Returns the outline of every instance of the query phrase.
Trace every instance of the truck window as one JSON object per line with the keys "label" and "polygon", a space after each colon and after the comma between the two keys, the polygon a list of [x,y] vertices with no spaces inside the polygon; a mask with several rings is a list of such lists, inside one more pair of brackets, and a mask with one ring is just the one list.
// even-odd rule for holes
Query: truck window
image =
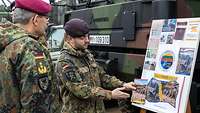
{"label": "truck window", "polygon": [[48,46],[48,48],[51,49],[49,50],[53,52],[56,51],[60,50],[62,45],[61,46],[64,36],[64,31],[65,33],[64,29],[60,28],[59,29],[55,29],[51,34],[49,37],[48,42],[47,40]]}

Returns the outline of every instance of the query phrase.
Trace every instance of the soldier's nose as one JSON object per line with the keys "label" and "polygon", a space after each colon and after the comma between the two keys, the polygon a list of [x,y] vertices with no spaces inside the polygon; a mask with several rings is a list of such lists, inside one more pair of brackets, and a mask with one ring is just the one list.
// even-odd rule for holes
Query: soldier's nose
{"label": "soldier's nose", "polygon": [[87,37],[86,35],[85,40],[86,42],[90,42],[88,35]]}

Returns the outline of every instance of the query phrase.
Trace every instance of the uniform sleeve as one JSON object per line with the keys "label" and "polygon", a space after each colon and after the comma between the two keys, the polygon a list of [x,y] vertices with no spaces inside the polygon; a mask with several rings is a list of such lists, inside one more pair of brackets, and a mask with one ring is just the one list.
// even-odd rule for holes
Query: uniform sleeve
{"label": "uniform sleeve", "polygon": [[20,101],[23,109],[22,113],[26,112],[43,113],[49,113],[50,105],[52,103],[51,100],[50,92],[51,90],[51,81],[52,77],[50,75],[50,67],[47,59],[49,59],[45,55],[42,48],[41,47],[36,41],[31,40],[26,43],[21,54],[21,61],[19,65],[17,70],[19,71],[18,74],[20,74],[20,86],[21,92]]}
{"label": "uniform sleeve", "polygon": [[57,64],[57,68],[59,75],[60,79],[61,79],[64,86],[69,92],[74,94],[77,97],[81,99],[95,98],[106,99],[111,99],[112,93],[110,90],[106,90],[100,87],[91,87],[91,86],[87,84],[87,82],[83,80],[83,79],[78,72],[77,68],[74,65],[70,60],[66,60],[64,61],[59,61]]}
{"label": "uniform sleeve", "polygon": [[124,82],[122,81],[121,81],[114,76],[111,76],[107,74],[106,73],[103,68],[98,65],[97,66],[99,73],[100,79],[103,87],[107,88],[112,89],[119,87],[123,87],[122,86]]}

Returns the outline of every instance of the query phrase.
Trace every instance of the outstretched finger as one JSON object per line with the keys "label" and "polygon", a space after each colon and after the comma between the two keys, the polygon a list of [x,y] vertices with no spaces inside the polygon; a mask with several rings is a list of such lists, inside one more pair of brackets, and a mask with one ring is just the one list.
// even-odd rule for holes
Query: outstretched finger
{"label": "outstretched finger", "polygon": [[119,87],[121,88],[118,88],[116,89],[121,91],[127,89],[124,87]]}

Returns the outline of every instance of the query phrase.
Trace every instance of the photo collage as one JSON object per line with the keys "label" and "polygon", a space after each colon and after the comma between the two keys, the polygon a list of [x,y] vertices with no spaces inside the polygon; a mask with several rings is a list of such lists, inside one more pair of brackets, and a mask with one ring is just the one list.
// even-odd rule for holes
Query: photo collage
{"label": "photo collage", "polygon": [[133,94],[131,99],[132,103],[140,104],[140,107],[146,107],[153,111],[167,113],[182,113],[181,109],[183,109],[186,105],[186,101],[188,97],[189,93],[184,91],[190,90],[190,85],[192,78],[198,47],[200,35],[200,18],[185,18],[181,19],[176,19],[154,20],[152,23],[150,35],[149,40],[147,47],[145,59],[143,67],[142,77],[140,78],[146,80],[145,84],[141,85],[138,85],[138,89]]}

